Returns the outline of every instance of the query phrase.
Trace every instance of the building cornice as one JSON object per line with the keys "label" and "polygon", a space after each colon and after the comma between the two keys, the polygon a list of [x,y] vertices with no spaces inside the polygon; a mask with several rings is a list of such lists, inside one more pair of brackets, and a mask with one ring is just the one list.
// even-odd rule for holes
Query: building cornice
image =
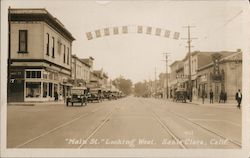
{"label": "building cornice", "polygon": [[69,68],[67,68],[58,64],[55,63],[44,59],[11,59],[11,63],[16,62],[33,62],[37,63],[38,62],[42,62],[46,63],[50,65],[53,65],[62,69],[69,71],[71,71],[71,69]]}
{"label": "building cornice", "polygon": [[42,9],[10,9],[10,17],[11,21],[26,21],[24,22],[33,21],[41,21],[45,22],[55,30],[65,37],[67,39],[72,42],[75,39],[69,31],[63,26],[61,22],[60,22],[47,11],[48,10]]}

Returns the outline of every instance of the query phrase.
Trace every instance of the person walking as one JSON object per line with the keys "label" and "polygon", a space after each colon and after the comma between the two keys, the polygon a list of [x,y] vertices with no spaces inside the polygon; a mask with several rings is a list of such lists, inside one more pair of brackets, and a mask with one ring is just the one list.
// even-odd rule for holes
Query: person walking
{"label": "person walking", "polygon": [[213,103],[213,92],[211,88],[209,95],[210,95],[210,104]]}
{"label": "person walking", "polygon": [[236,98],[238,105],[237,106],[240,110],[241,108],[241,106],[242,94],[240,90],[241,89],[239,89],[235,96],[235,100]]}
{"label": "person walking", "polygon": [[204,105],[204,101],[206,96],[205,90],[203,90],[202,93],[202,102]]}
{"label": "person walking", "polygon": [[224,100],[224,96],[223,91],[221,91],[219,101],[219,103],[222,103],[220,102]]}
{"label": "person walking", "polygon": [[225,91],[224,96],[224,103],[228,102],[227,101],[227,93]]}

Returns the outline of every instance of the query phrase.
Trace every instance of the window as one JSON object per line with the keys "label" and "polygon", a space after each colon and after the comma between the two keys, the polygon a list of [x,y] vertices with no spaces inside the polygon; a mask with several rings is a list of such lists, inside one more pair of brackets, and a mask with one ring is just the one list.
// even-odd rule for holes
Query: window
{"label": "window", "polygon": [[52,88],[53,84],[51,83],[49,83],[49,92],[48,94],[51,98],[52,96]]}
{"label": "window", "polygon": [[41,78],[41,71],[26,71],[26,78]]}
{"label": "window", "polygon": [[19,49],[18,53],[27,53],[27,47],[28,35],[28,31],[26,30],[19,30]]}
{"label": "window", "polygon": [[52,37],[52,57],[55,58],[55,39],[56,38]]}
{"label": "window", "polygon": [[63,63],[66,63],[66,53],[65,55],[66,51],[65,44],[64,46],[64,52],[63,59]]}
{"label": "window", "polygon": [[67,48],[67,65],[69,65],[69,48]]}
{"label": "window", "polygon": [[43,98],[47,98],[48,94],[48,83],[44,82],[43,85]]}
{"label": "window", "polygon": [[26,98],[37,98],[41,97],[41,82],[27,82],[26,85]]}
{"label": "window", "polygon": [[49,55],[49,40],[50,38],[48,32],[47,34],[47,43],[46,47],[47,45],[46,55],[50,56]]}

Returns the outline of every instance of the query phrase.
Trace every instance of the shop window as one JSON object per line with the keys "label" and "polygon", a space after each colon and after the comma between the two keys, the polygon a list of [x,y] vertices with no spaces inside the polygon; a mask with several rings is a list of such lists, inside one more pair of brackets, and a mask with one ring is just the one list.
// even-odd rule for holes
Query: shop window
{"label": "shop window", "polygon": [[56,92],[58,96],[58,85],[56,84],[54,84],[54,96],[56,96]]}
{"label": "shop window", "polygon": [[26,98],[37,98],[41,97],[41,82],[27,82],[26,85]]}
{"label": "shop window", "polygon": [[48,95],[48,83],[45,83],[44,81],[43,86],[43,98],[46,98]]}
{"label": "shop window", "polygon": [[49,96],[52,97],[52,88],[53,84],[51,83],[49,83]]}

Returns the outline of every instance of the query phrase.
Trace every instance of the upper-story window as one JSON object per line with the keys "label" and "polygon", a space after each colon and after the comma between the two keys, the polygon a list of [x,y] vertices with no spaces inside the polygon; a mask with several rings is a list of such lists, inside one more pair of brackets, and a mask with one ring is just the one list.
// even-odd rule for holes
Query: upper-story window
{"label": "upper-story window", "polygon": [[26,30],[19,30],[19,49],[18,53],[27,53],[27,48],[28,42],[27,44],[28,40],[28,31]]}
{"label": "upper-story window", "polygon": [[64,52],[63,59],[63,63],[66,63],[66,48],[64,44]]}
{"label": "upper-story window", "polygon": [[55,39],[56,38],[52,37],[52,57],[55,58]]}
{"label": "upper-story window", "polygon": [[69,65],[69,57],[70,59],[69,53],[70,55],[69,50],[69,48],[67,48],[67,65]]}
{"label": "upper-story window", "polygon": [[46,51],[46,55],[50,56],[49,55],[49,49],[50,37],[48,33],[47,34],[47,40],[46,49],[47,47]]}

